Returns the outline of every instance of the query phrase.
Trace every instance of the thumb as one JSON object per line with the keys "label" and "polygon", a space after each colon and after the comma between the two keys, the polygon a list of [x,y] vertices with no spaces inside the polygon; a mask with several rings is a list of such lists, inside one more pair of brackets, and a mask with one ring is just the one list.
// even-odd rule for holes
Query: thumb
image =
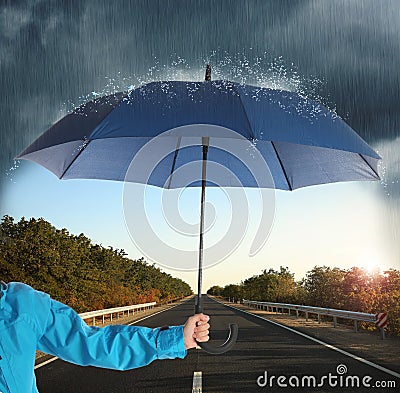
{"label": "thumb", "polygon": [[202,313],[198,314],[196,314],[194,315],[194,319],[196,323],[201,322],[208,322],[210,318],[209,316]]}

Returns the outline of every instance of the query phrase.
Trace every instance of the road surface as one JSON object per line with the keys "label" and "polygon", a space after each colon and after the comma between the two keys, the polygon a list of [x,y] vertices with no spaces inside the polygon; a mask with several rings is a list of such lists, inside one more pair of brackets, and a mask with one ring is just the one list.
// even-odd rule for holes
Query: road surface
{"label": "road surface", "polygon": [[[213,343],[221,343],[225,339],[229,323],[236,322],[239,326],[239,337],[234,349],[224,355],[214,356],[195,349],[189,351],[185,359],[156,361],[146,367],[124,372],[77,366],[57,360],[36,370],[37,382],[40,393],[142,393],[155,392],[191,393],[194,385],[203,387],[200,392],[216,393],[221,392],[294,392],[299,390],[305,392],[396,392],[400,384],[400,380],[396,375],[392,375],[312,340],[257,317],[223,305],[211,299],[205,299],[204,309],[211,317],[211,335]],[[146,319],[137,324],[152,327],[183,324],[188,316],[193,313],[194,299]]]}

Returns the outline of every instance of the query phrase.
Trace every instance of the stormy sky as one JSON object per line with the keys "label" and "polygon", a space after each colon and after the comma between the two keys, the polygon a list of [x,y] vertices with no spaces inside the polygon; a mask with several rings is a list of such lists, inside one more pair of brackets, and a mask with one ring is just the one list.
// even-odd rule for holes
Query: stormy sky
{"label": "stormy sky", "polygon": [[1,120],[0,135],[1,156],[0,167],[0,214],[6,214],[7,187],[11,187],[19,170],[13,159],[20,151],[75,105],[81,103],[95,91],[107,93],[152,80],[171,78],[203,79],[205,63],[212,62],[216,76],[261,85],[285,84],[318,100],[337,112],[384,158],[381,167],[383,180],[376,189],[382,204],[393,246],[399,242],[400,152],[400,2],[396,0],[186,0],[133,0],[129,1],[87,0],[66,2],[61,0],[0,1],[0,116]]}

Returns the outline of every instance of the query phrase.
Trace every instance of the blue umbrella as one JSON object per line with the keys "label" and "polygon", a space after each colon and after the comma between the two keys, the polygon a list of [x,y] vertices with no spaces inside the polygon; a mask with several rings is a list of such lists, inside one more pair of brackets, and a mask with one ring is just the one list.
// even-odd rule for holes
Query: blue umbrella
{"label": "blue umbrella", "polygon": [[[133,90],[101,97],[82,105],[55,124],[21,153],[18,157],[36,162],[50,170],[61,179],[107,179],[149,184],[163,188],[201,187],[201,207],[198,288],[195,312],[202,312],[201,290],[202,276],[205,190],[207,186],[273,188],[291,191],[306,186],[344,181],[379,180],[377,167],[380,157],[357,133],[335,114],[320,104],[298,93],[235,83],[223,80],[211,81],[211,67],[207,65],[205,82],[162,81],[149,83]],[[159,138],[163,143],[154,144],[152,154],[161,158],[149,176],[140,170],[130,171],[129,167],[132,161],[153,138]],[[231,348],[237,338],[238,328],[232,323],[229,339],[218,348],[209,343],[200,343],[201,347],[211,353],[222,353]],[[179,170],[192,161],[198,162],[199,178],[189,183],[185,177],[178,176]],[[268,168],[268,174],[253,175],[261,167],[253,164],[253,171],[248,164],[256,151]],[[233,175],[210,173],[210,162],[222,165]],[[233,154],[241,149],[245,152]],[[249,158],[238,157],[243,154]],[[255,149],[248,149],[249,144]]]}

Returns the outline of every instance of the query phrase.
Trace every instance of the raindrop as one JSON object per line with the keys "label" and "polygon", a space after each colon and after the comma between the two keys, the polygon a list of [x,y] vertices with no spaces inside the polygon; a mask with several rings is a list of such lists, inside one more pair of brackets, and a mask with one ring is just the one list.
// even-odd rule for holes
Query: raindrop
{"label": "raindrop", "polygon": [[5,174],[7,179],[12,183],[16,183],[14,179],[14,176],[16,171],[20,166],[20,160],[14,160],[13,163],[13,165],[7,170]]}

